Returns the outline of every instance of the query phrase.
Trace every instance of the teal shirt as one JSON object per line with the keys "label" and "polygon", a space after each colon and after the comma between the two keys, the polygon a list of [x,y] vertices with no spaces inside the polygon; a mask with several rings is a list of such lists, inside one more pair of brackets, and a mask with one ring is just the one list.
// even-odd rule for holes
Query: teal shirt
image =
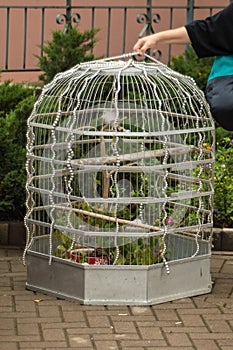
{"label": "teal shirt", "polygon": [[209,81],[217,77],[225,76],[229,76],[233,75],[233,55],[230,55],[226,56],[219,56],[215,58],[208,80]]}

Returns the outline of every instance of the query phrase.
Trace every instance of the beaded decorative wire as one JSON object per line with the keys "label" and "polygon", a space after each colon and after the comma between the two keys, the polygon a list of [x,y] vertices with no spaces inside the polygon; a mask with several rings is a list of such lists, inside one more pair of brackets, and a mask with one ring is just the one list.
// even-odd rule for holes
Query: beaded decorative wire
{"label": "beaded decorative wire", "polygon": [[[52,82],[45,86],[28,121],[27,144],[27,181],[26,188],[27,194],[25,223],[27,230],[27,240],[24,258],[33,241],[47,235],[49,244],[41,250],[47,253],[51,265],[53,257],[69,258],[69,252],[75,249],[80,252],[91,251],[92,256],[109,257],[98,261],[113,265],[152,265],[156,263],[164,264],[166,271],[170,272],[169,261],[186,258],[209,253],[200,249],[200,243],[204,240],[211,243],[212,225],[214,138],[214,124],[202,91],[198,89],[193,79],[175,72],[150,56],[145,55],[146,62],[135,60],[136,53],[80,64],[65,72],[57,75]],[[88,262],[84,253],[82,261]]]}

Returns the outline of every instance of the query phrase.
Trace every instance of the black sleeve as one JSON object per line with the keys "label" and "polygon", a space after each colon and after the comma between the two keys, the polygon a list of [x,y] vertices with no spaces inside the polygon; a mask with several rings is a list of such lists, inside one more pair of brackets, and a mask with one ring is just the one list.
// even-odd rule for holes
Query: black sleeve
{"label": "black sleeve", "polygon": [[212,16],[208,17],[204,20],[197,20],[190,23],[185,26],[187,31],[193,47],[199,58],[205,57],[227,55],[233,54],[233,3],[232,3],[223,10]]}

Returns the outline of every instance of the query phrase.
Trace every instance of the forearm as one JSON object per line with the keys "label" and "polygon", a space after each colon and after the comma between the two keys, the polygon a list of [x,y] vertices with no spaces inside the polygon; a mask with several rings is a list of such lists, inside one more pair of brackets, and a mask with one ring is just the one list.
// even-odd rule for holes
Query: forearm
{"label": "forearm", "polygon": [[168,44],[188,44],[190,43],[190,39],[188,35],[187,31],[185,27],[181,27],[179,28],[165,31],[154,34],[157,35],[156,39],[156,43],[157,45],[160,41],[161,42]]}
{"label": "forearm", "polygon": [[155,47],[160,43],[173,44],[189,44],[190,40],[189,36],[185,27],[180,27],[180,28],[168,30],[156,33],[140,39],[137,42],[134,46],[134,50],[138,52],[140,54],[144,54],[147,49]]}

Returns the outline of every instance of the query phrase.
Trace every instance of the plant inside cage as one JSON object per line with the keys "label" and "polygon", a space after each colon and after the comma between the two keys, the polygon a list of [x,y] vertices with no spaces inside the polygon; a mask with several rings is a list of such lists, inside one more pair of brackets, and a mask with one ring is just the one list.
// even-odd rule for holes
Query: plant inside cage
{"label": "plant inside cage", "polygon": [[[76,243],[74,244],[71,239],[61,232],[55,230],[54,236],[59,243],[55,246],[55,256],[73,261],[79,263],[87,263],[91,265],[102,265],[113,264],[116,258],[117,251],[115,247],[107,248],[103,249],[99,248],[94,248]],[[126,244],[123,240],[120,244],[119,255],[117,261],[118,265],[149,265],[163,262],[162,252],[163,254],[164,245],[162,237],[151,237],[149,238],[142,238],[130,240]],[[167,248],[165,255],[169,261],[169,251]],[[100,242],[98,246],[102,246]]]}

